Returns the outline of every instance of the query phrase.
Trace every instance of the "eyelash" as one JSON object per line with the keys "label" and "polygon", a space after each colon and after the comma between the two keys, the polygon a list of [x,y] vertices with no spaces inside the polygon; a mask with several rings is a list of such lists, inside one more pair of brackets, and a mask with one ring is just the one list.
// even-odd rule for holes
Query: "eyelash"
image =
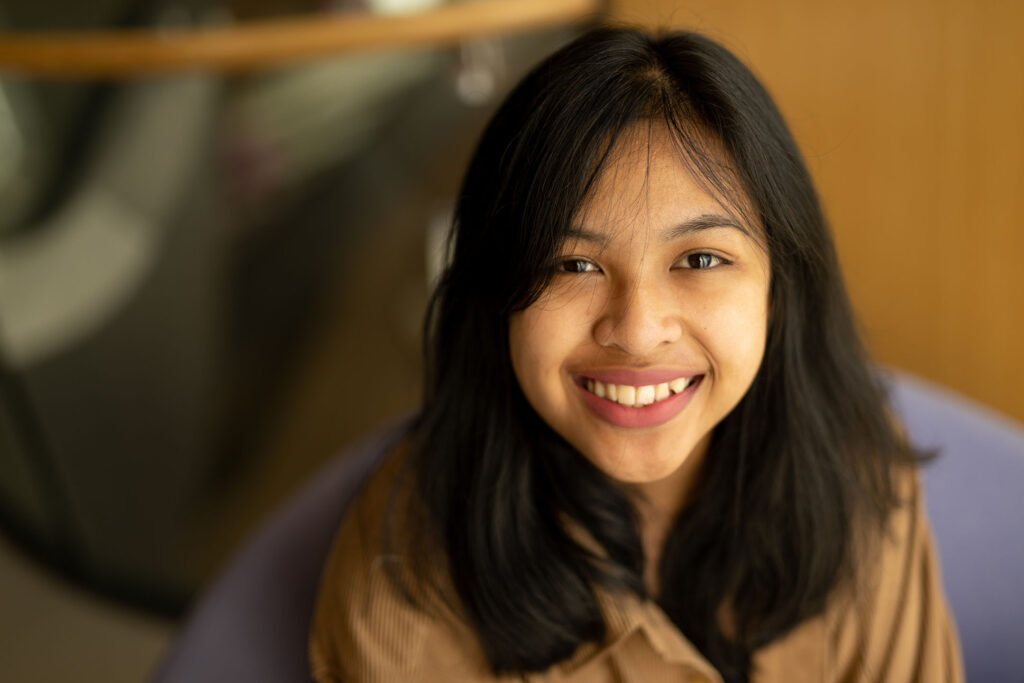
{"label": "eyelash", "polygon": [[[591,272],[598,272],[600,269],[593,263],[585,259],[577,258],[570,258],[559,262],[556,266],[556,270],[561,273],[580,274]],[[574,264],[578,264],[591,267],[593,270],[582,269],[576,270],[569,267]]]}
{"label": "eyelash", "polygon": [[[687,270],[709,270],[724,265],[728,265],[731,263],[720,256],[707,252],[694,252],[684,256],[680,261],[688,264],[680,268]],[[570,258],[559,262],[556,266],[556,270],[561,273],[578,274],[582,274],[592,272],[600,272],[600,268],[595,264],[587,259],[577,258]],[[702,261],[709,260],[716,263],[702,267],[696,267],[691,264],[691,260],[695,257],[703,257]],[[582,267],[581,269],[573,269],[572,266],[578,264],[577,268]]]}
{"label": "eyelash", "polygon": [[705,257],[710,260],[718,262],[713,265],[710,265],[702,267],[695,267],[689,264],[686,269],[701,270],[709,270],[716,267],[730,264],[725,259],[715,254],[707,252],[695,252],[685,255],[682,260],[688,263],[692,259],[695,257]]}

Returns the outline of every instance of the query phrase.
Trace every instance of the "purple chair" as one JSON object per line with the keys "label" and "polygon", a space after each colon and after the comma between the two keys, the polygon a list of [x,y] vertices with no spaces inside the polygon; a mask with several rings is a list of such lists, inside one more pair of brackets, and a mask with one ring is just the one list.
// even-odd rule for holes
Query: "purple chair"
{"label": "purple chair", "polygon": [[[942,454],[924,472],[927,503],[936,535],[947,592],[958,623],[969,682],[1024,682],[1024,532],[1024,427],[942,388],[897,372],[891,376],[892,400],[916,446],[940,449]],[[266,523],[193,608],[170,651],[153,679],[158,683],[221,683],[225,681],[308,683],[307,636],[321,567],[343,513],[363,481],[408,426],[407,420],[348,449]]]}
{"label": "purple chair", "polygon": [[189,612],[175,640],[152,680],[159,683],[295,683],[312,681],[308,668],[307,638],[321,570],[336,531],[350,502],[384,455],[392,449],[407,428],[410,420],[403,420],[383,431],[375,434],[344,451],[265,522]]}
{"label": "purple chair", "polygon": [[948,598],[957,621],[968,682],[1024,683],[1024,427],[949,390],[899,372],[891,377],[891,400],[904,421],[913,444],[921,448],[938,450],[939,457],[923,469],[926,502],[936,539]]}

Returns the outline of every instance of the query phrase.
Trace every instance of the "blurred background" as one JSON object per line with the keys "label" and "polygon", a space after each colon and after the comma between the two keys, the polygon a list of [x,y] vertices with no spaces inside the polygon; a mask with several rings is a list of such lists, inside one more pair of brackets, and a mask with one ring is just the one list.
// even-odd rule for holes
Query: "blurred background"
{"label": "blurred background", "polygon": [[[950,387],[1017,420],[1024,420],[1024,268],[1024,5],[991,0],[822,2],[730,0],[581,2],[394,0],[6,0],[0,7],[0,681],[142,681],[160,658],[184,609],[260,520],[347,443],[415,406],[420,392],[420,323],[460,175],[476,138],[502,96],[527,69],[599,17],[654,27],[694,28],[717,38],[753,67],[774,95],[807,157],[833,226],[849,289],[869,345],[878,359]],[[360,21],[353,47],[247,63],[225,57],[222,67],[162,68],[129,51],[92,62],[57,58],[28,65],[16,39],[43,31],[78,37],[102,30],[139,29],[152,39],[305,19],[313,47],[317,25]],[[458,31],[445,29],[446,10],[474,4]]]}

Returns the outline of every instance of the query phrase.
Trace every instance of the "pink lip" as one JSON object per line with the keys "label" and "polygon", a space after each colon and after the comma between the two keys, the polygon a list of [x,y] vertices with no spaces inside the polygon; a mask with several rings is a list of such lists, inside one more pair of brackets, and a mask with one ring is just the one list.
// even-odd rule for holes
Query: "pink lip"
{"label": "pink lip", "polygon": [[655,385],[671,381],[680,377],[691,377],[701,373],[670,369],[658,370],[640,370],[614,369],[612,370],[589,371],[574,373],[574,377],[595,379],[604,383],[610,383],[636,386]]}
{"label": "pink lip", "polygon": [[[591,411],[599,418],[616,426],[627,428],[637,428],[654,427],[669,421],[683,410],[690,401],[698,387],[702,384],[702,378],[695,381],[682,392],[671,396],[663,400],[644,407],[628,407],[598,396],[588,391],[577,383],[577,389],[581,394],[584,402]],[[613,382],[627,384],[632,382]],[[649,384],[655,382],[644,380]]]}

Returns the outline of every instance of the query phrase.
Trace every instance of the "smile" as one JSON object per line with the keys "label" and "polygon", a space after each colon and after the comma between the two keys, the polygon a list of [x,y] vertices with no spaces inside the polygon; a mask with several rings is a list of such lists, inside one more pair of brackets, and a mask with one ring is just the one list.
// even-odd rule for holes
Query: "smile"
{"label": "smile", "polygon": [[[621,428],[642,428],[655,427],[672,419],[686,407],[702,383],[704,374],[688,376],[673,376],[660,373],[652,377],[637,377],[635,372],[603,372],[604,381],[578,374],[574,379],[582,401],[592,414],[602,421]],[[628,384],[619,382],[631,380],[647,381],[651,384]]]}
{"label": "smile", "polygon": [[607,383],[589,378],[583,378],[583,387],[592,394],[627,407],[644,407],[663,401],[673,395],[681,393],[701,376],[697,375],[690,377],[679,377],[667,382],[657,384],[637,386],[622,384]]}

